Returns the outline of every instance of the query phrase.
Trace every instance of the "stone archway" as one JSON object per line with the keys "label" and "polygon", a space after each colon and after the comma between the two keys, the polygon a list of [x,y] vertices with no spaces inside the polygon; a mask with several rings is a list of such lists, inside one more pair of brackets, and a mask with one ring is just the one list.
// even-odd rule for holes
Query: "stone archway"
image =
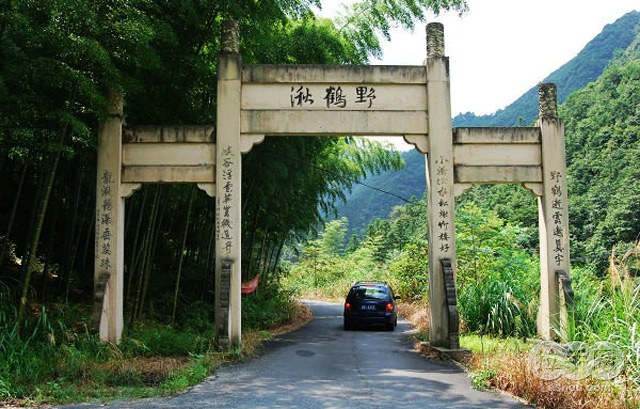
{"label": "stone archway", "polygon": [[[538,197],[540,229],[541,293],[538,332],[546,340],[554,337],[553,329],[563,329],[563,294],[570,294],[567,191],[563,124],[557,116],[555,85],[541,83],[539,90],[540,117],[535,127],[499,128],[452,128],[449,87],[449,59],[445,56],[443,26],[438,23],[427,24],[427,58],[424,66],[363,66],[243,65],[240,58],[238,24],[232,21],[224,23],[218,67],[217,125],[214,144],[212,127],[150,128],[126,139],[131,146],[122,146],[122,99],[116,97],[112,114],[101,126],[99,135],[96,220],[95,319],[103,341],[118,342],[122,329],[122,267],[124,199],[145,181],[195,182],[216,199],[216,255],[215,298],[216,337],[233,345],[241,342],[241,157],[267,136],[400,135],[425,155],[427,187],[430,265],[431,345],[458,349],[458,317],[455,286],[456,257],[454,219],[456,197],[474,183],[521,183]],[[157,162],[167,143],[180,144],[180,154],[169,163]]]}

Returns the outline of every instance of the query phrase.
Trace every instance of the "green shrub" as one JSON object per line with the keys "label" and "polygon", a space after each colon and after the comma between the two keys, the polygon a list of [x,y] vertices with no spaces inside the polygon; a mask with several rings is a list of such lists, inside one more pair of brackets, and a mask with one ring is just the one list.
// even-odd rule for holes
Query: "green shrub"
{"label": "green shrub", "polygon": [[637,243],[636,247],[618,256],[614,248],[606,280],[598,279],[593,268],[584,268],[574,272],[574,290],[576,298],[574,339],[590,343],[605,341],[613,344],[623,352],[625,356],[622,380],[634,390],[636,394],[640,394],[640,279],[632,274],[634,268],[640,259],[639,254],[640,247]]}
{"label": "green shrub", "polygon": [[525,246],[529,238],[526,229],[507,224],[494,213],[483,211],[471,204],[458,208],[457,229],[458,266],[457,277],[459,306],[466,330],[474,333],[507,336],[532,337],[536,332],[536,319],[539,286],[538,259],[526,251]]}
{"label": "green shrub", "polygon": [[130,356],[187,356],[192,353],[203,353],[208,350],[213,338],[193,331],[175,329],[168,325],[147,322],[139,324],[123,339],[120,347],[125,355]]}
{"label": "green shrub", "polygon": [[[2,304],[0,312],[0,353],[4,357],[0,362],[0,387],[3,395],[18,398],[25,396],[30,392],[34,385],[54,376],[58,354],[54,344],[56,337],[54,329],[48,316],[47,310],[43,307],[36,317],[26,319],[22,325],[24,337],[19,332],[16,323],[17,314],[15,307]],[[64,330],[64,326],[59,326],[60,330]]]}
{"label": "green shrub", "polygon": [[493,368],[483,368],[477,372],[473,373],[471,377],[471,381],[472,385],[475,389],[482,390],[489,390],[491,381],[496,377],[498,370]]}
{"label": "green shrub", "polygon": [[389,267],[390,273],[390,283],[393,287],[396,294],[400,294],[404,300],[411,301],[415,301],[428,298],[429,288],[428,271],[429,265],[428,250],[426,246],[414,244],[407,244],[400,255],[396,259],[392,261]]}
{"label": "green shrub", "polygon": [[199,333],[212,333],[214,328],[214,309],[212,304],[202,301],[197,301],[190,304],[188,308],[183,308],[180,312],[178,319],[176,323],[178,328]]}
{"label": "green shrub", "polygon": [[242,301],[242,324],[244,332],[258,329],[271,328],[281,324],[292,318],[293,309],[292,292],[281,288],[276,282],[261,282],[255,293],[244,295]]}

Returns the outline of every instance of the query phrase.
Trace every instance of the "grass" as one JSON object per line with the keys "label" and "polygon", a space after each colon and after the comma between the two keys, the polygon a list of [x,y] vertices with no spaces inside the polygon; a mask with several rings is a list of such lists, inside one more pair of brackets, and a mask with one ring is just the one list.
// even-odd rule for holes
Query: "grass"
{"label": "grass", "polygon": [[273,334],[298,328],[310,320],[310,310],[292,302],[286,295],[270,293],[272,297],[255,297],[247,303],[247,323],[251,329],[243,333],[242,348],[219,350],[214,347],[211,326],[200,325],[176,328],[153,321],[144,321],[127,330],[118,346],[100,342],[97,336],[88,331],[90,310],[59,305],[40,306],[29,319],[22,336],[15,331],[15,310],[0,302],[0,406],[7,405],[60,404],[74,402],[102,401],[172,395],[183,391],[201,382],[222,364],[239,361],[258,352],[261,344]]}
{"label": "grass", "polygon": [[465,334],[460,337],[461,347],[469,350],[475,354],[500,354],[516,352],[527,352],[531,349],[532,344],[521,339],[515,338],[503,338],[488,336],[483,336],[475,334]]}
{"label": "grass", "polygon": [[[468,367],[472,380],[472,384],[478,389],[498,389],[522,398],[538,407],[550,409],[630,409],[639,407],[640,401],[637,395],[629,394],[618,383],[600,381],[589,378],[578,380],[561,377],[554,379],[542,379],[531,369],[529,353],[522,351],[508,351],[512,346],[508,345],[498,346],[497,352],[478,354],[473,355]],[[505,340],[504,344],[509,344],[511,340]]]}
{"label": "grass", "polygon": [[[577,380],[566,377],[548,380],[542,379],[531,366],[530,352],[538,341],[511,337],[482,336],[475,334],[465,333],[460,336],[461,347],[470,350],[472,354],[471,358],[463,363],[471,378],[472,384],[476,389],[497,389],[519,397],[538,407],[550,409],[627,409],[640,408],[640,394],[633,388],[633,382],[629,380],[629,373],[623,372],[624,377],[608,381],[602,381],[589,377]],[[425,312],[429,311],[425,305],[410,304],[404,303],[399,309],[401,315],[421,328],[416,334],[416,340],[421,341],[428,340],[428,322],[425,324]]]}
{"label": "grass", "polygon": [[[462,338],[462,345],[476,353],[468,366],[475,386],[505,390],[541,407],[550,408],[601,408],[605,409],[640,408],[640,279],[638,275],[640,263],[640,244],[636,243],[620,252],[613,248],[609,267],[604,278],[588,266],[575,269],[573,273],[576,304],[569,335],[572,342],[564,346],[566,353],[559,362],[569,369],[559,373],[551,379],[541,379],[528,352],[532,344],[515,341],[511,338],[491,338],[467,335]],[[609,369],[621,365],[611,378],[600,376],[602,368]],[[604,345],[614,355],[609,355],[599,348]],[[585,354],[580,351],[592,351],[593,355]]]}

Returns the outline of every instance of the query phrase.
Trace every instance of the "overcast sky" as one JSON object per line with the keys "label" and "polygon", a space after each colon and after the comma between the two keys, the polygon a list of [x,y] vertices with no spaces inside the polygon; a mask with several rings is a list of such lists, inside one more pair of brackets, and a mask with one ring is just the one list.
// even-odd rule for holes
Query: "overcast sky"
{"label": "overcast sky", "polygon": [[[573,57],[607,25],[631,10],[640,10],[640,0],[468,0],[469,11],[460,18],[457,13],[447,13],[436,17],[430,16],[429,21],[443,22],[445,29],[446,55],[450,58],[452,115],[469,111],[478,114],[491,113],[508,105]],[[391,43],[383,42],[383,60],[371,62],[375,64],[404,65],[421,65],[426,55],[424,24],[419,24],[412,34],[399,29],[393,31]],[[322,0],[323,8],[321,15],[335,16],[344,0]]]}

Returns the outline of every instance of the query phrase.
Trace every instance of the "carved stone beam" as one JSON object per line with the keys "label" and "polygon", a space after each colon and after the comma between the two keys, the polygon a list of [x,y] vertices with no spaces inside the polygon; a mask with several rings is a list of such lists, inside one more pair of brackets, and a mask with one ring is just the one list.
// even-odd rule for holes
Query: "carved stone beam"
{"label": "carved stone beam", "polygon": [[414,146],[420,153],[424,154],[428,154],[428,135],[408,134],[403,136],[404,141],[409,144]]}
{"label": "carved stone beam", "polygon": [[254,145],[259,144],[263,142],[265,138],[265,134],[241,134],[240,149],[242,154],[246,154],[246,153],[250,152]]}

